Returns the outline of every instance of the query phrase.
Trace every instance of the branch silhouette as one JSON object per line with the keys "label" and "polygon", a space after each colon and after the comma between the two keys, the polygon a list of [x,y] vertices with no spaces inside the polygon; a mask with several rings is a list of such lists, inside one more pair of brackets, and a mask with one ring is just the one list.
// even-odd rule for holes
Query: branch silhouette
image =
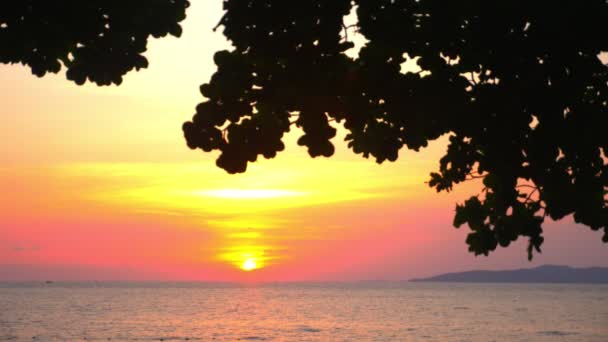
{"label": "branch silhouette", "polygon": [[[468,225],[471,231],[466,240],[472,253],[487,255],[499,246],[505,247],[520,237],[528,238],[528,258],[543,245],[542,225],[546,216],[557,221],[573,213],[575,221],[596,230],[604,228],[603,242],[608,242],[607,170],[608,132],[608,69],[597,56],[608,49],[608,40],[600,28],[608,19],[608,3],[600,0],[563,2],[510,0],[499,1],[379,0],[291,1],[271,0],[224,0],[226,13],[221,23],[225,35],[236,48],[216,53],[217,71],[200,92],[208,99],[199,105],[192,120],[183,125],[188,147],[222,151],[216,164],[230,173],[246,172],[247,164],[260,156],[271,158],[284,149],[281,137],[290,130],[290,113],[299,113],[296,125],[305,131],[297,143],[306,147],[311,157],[330,156],[335,152],[331,141],[336,131],[329,120],[344,124],[348,146],[356,153],[382,162],[397,160],[400,148],[418,150],[446,133],[451,137],[446,155],[440,160],[439,172],[432,173],[429,185],[440,191],[450,191],[457,183],[482,177],[486,190],[457,206],[454,226]],[[355,4],[358,18],[357,31],[368,40],[355,59],[344,54],[353,44],[343,40],[344,18]],[[422,72],[402,72],[401,66],[408,57],[416,60]],[[533,185],[532,193],[517,185],[521,180]],[[221,136],[220,126],[228,132]]]}
{"label": "branch silhouette", "polygon": [[178,23],[186,17],[185,11],[189,4],[187,0],[131,0],[127,1],[113,0],[2,0],[0,4],[0,63],[19,63],[29,66],[34,74],[41,77],[48,73],[58,73],[64,65],[67,69],[67,78],[82,86],[87,80],[100,85],[121,84],[123,75],[134,69],[138,70],[148,66],[148,60],[142,55],[146,50],[147,41],[150,36],[158,38],[169,34],[180,37],[182,30]]}

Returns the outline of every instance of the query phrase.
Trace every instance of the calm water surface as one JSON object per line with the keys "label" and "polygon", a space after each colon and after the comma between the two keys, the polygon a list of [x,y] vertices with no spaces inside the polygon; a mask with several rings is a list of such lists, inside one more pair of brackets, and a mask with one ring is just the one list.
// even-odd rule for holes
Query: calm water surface
{"label": "calm water surface", "polygon": [[242,286],[195,284],[55,284],[0,284],[0,340],[125,341],[172,341],[181,340],[226,341],[608,341],[608,285],[448,284],[413,283],[391,284],[305,284]]}

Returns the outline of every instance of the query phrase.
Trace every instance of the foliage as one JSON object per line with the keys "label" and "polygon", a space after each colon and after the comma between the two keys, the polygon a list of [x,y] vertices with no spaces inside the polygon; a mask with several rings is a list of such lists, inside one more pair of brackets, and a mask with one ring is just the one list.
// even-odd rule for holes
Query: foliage
{"label": "foliage", "polygon": [[[216,164],[230,173],[246,172],[247,164],[260,157],[272,158],[285,148],[282,138],[294,124],[305,132],[297,143],[306,147],[312,157],[333,155],[334,122],[347,129],[347,145],[356,153],[379,162],[395,161],[403,147],[417,151],[441,136],[449,134],[449,146],[429,184],[439,191],[449,191],[457,184],[472,179],[483,179],[484,190],[456,207],[454,226],[468,225],[471,230],[467,240],[471,253],[487,255],[498,246],[507,246],[521,236],[529,239],[528,258],[543,245],[542,224],[547,217],[557,221],[572,213],[575,221],[596,230],[604,229],[603,241],[608,243],[608,133],[608,69],[597,56],[608,49],[608,38],[602,30],[608,19],[608,3],[604,0],[527,1],[523,0],[452,0],[224,0],[225,15],[218,24],[235,49],[215,53],[216,73],[200,90],[206,100],[197,106],[194,118],[182,126],[189,148],[221,152]],[[0,50],[0,61],[26,63],[39,76],[60,70],[59,60],[68,67],[68,77],[80,84],[88,78],[99,84],[120,83],[120,76],[132,69],[148,65],[142,55],[148,35],[180,34],[178,22],[184,18],[185,0],[93,1],[66,0],[55,2],[14,0],[0,3],[0,46],[14,47]],[[359,19],[354,28],[367,40],[355,59],[346,54],[352,47],[343,18],[354,8]],[[405,61],[414,61],[421,68],[417,73],[402,69]],[[77,18],[67,13],[82,13]]]}
{"label": "foliage", "polygon": [[56,73],[60,71],[63,64],[67,69],[67,78],[79,84],[84,84],[87,79],[100,85],[121,84],[122,76],[133,69],[147,68],[148,60],[143,56],[149,36],[160,37],[170,34],[177,36],[181,36],[181,28],[177,23],[185,18],[185,11],[188,5],[186,0],[43,0],[1,0],[0,5],[0,63],[21,63],[30,67],[33,73],[42,78],[47,72]]}
{"label": "foliage", "polygon": [[[596,230],[604,228],[604,242],[608,242],[607,170],[608,134],[608,69],[598,58],[599,52],[608,51],[608,39],[601,28],[608,22],[608,2],[600,0],[553,2],[548,0],[454,1],[428,0],[299,0],[225,0],[225,15],[220,23],[235,50],[219,52],[214,56],[218,69],[209,82],[200,88],[207,100],[199,105],[191,122],[183,124],[188,147],[222,151],[216,164],[231,173],[243,172],[260,155],[270,159],[285,148],[281,139],[293,124],[305,131],[297,143],[306,147],[312,157],[333,155],[332,139],[337,131],[329,122],[344,123],[348,145],[355,153],[375,158],[378,163],[396,160],[401,147],[417,150],[447,133],[451,141],[437,173],[433,173],[429,184],[439,190],[451,190],[454,185],[471,178],[483,178],[484,191],[457,206],[454,225],[468,224],[471,230],[467,240],[471,252],[486,255],[498,246],[507,246],[521,236],[529,240],[528,257],[543,244],[542,223],[547,216],[556,221],[573,213],[575,221]],[[358,17],[357,30],[368,40],[355,59],[344,53],[354,45],[347,40],[343,18],[355,5]],[[422,72],[407,72],[401,69],[406,59],[414,59]]]}

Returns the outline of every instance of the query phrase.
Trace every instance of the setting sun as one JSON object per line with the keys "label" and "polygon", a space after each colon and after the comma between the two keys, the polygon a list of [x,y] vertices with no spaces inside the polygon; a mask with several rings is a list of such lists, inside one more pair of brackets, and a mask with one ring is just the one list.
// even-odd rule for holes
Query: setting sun
{"label": "setting sun", "polygon": [[242,269],[246,271],[250,271],[256,269],[257,267],[257,265],[254,259],[248,259],[244,261],[242,265]]}

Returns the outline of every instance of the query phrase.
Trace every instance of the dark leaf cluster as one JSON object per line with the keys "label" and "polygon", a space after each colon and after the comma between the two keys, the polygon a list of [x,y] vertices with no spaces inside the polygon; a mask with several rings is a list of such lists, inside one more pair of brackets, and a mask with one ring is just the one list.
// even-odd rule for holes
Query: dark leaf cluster
{"label": "dark leaf cluster", "polygon": [[[467,224],[471,230],[466,242],[473,253],[486,255],[500,245],[505,247],[522,236],[529,240],[528,257],[543,244],[542,225],[546,217],[557,220],[573,214],[574,220],[595,230],[604,229],[603,241],[608,243],[608,69],[597,56],[608,49],[608,38],[603,31],[608,19],[608,3],[604,0],[535,0],[454,0],[224,0],[225,15],[219,24],[235,49],[214,55],[218,69],[209,82],[200,88],[206,100],[198,106],[195,117],[183,126],[189,148],[221,152],[216,164],[231,173],[243,172],[260,155],[270,159],[285,148],[281,138],[295,124],[305,132],[297,143],[306,147],[312,157],[333,155],[334,149],[331,139],[337,134],[332,122],[342,124],[347,131],[346,142],[355,153],[374,158],[379,163],[396,160],[402,147],[417,151],[443,135],[450,135],[449,146],[429,184],[439,191],[449,191],[457,183],[476,178],[483,179],[484,191],[457,206],[454,225]],[[355,9],[358,19],[356,30],[367,40],[355,59],[344,53],[353,47],[345,33],[344,16]],[[410,59],[418,65],[419,71],[402,70],[404,63]]]}
{"label": "dark leaf cluster", "polygon": [[146,50],[147,41],[150,36],[158,38],[170,34],[176,36],[181,36],[181,28],[178,23],[185,18],[185,11],[189,4],[186,0],[1,0],[0,4],[0,63],[19,63],[29,66],[34,74],[42,78],[47,72],[58,73],[64,65],[67,69],[67,78],[79,84],[83,84],[88,80],[99,85],[121,84],[123,75],[134,69],[138,70],[148,66],[148,60],[142,55]]}

